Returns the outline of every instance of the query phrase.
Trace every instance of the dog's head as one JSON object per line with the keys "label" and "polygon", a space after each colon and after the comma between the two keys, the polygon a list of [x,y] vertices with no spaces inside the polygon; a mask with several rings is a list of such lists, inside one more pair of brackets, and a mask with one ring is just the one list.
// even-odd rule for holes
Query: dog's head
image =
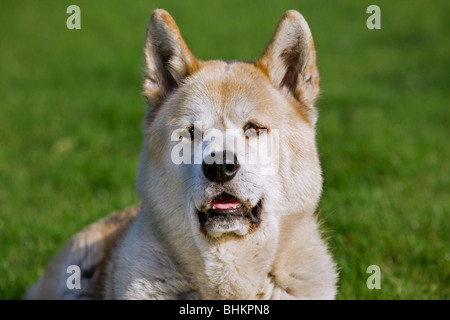
{"label": "dog's head", "polygon": [[308,25],[301,14],[292,10],[285,13],[261,58],[255,62],[233,61],[201,61],[194,56],[185,43],[172,17],[165,10],[154,10],[146,34],[143,92],[149,105],[144,121],[145,141],[141,159],[138,187],[143,204],[154,216],[156,223],[176,234],[193,233],[196,238],[217,239],[223,236],[242,237],[266,228],[275,228],[284,216],[314,212],[321,192],[322,177],[315,142],[315,124],[318,116],[314,106],[319,90],[314,44]]}

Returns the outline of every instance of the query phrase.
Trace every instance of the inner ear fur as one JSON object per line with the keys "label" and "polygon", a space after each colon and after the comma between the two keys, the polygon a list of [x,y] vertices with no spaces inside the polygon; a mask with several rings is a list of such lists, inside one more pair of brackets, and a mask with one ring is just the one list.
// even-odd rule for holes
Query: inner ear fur
{"label": "inner ear fur", "polygon": [[319,93],[319,75],[316,63],[316,54],[312,34],[306,21],[300,13],[294,10],[289,10],[284,14],[279,23],[272,38],[263,53],[263,54],[256,64],[268,75],[274,86],[280,89],[284,94],[294,98],[301,102],[306,108],[306,113],[312,123],[316,123],[317,115],[314,105]]}
{"label": "inner ear fur", "polygon": [[178,87],[184,78],[198,69],[198,61],[191,52],[185,42],[174,20],[167,11],[160,9],[156,9],[152,14],[147,28],[144,51],[144,70],[143,93],[147,100],[150,107],[157,107],[171,91]]}

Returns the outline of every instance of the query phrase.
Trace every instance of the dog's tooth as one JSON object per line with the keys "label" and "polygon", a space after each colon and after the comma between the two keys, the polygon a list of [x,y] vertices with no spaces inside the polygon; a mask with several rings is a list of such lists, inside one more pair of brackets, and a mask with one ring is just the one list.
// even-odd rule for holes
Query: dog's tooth
{"label": "dog's tooth", "polygon": [[214,206],[211,208],[214,210],[217,208]]}

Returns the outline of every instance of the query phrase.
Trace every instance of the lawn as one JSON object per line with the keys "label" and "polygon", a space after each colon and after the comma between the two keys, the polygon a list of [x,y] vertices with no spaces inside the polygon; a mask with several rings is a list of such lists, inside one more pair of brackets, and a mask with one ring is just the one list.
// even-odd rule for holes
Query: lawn
{"label": "lawn", "polygon": [[[110,212],[138,202],[135,186],[136,169],[142,140],[141,122],[146,105],[141,95],[142,50],[146,26],[153,8],[165,8],[174,16],[191,50],[201,59],[256,59],[262,52],[284,11],[295,8],[304,15],[312,30],[317,50],[322,92],[317,105],[320,111],[317,137],[324,174],[324,190],[318,213],[340,272],[338,299],[450,299],[450,107],[450,1],[263,1],[256,2],[242,1],[22,1],[3,1],[0,12],[0,299],[21,299],[27,287],[37,280],[51,257],[73,233]],[[370,30],[366,27],[367,7],[375,3],[381,8],[381,30]],[[81,30],[68,30],[66,7],[76,3],[81,9]],[[368,289],[366,285],[369,265],[379,265],[381,274],[381,289]]]}

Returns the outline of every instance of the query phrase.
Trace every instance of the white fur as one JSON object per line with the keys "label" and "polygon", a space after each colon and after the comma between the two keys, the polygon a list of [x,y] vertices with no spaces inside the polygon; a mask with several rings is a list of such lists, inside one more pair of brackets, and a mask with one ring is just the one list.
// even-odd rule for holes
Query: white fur
{"label": "white fur", "polygon": [[[105,259],[104,277],[98,280],[102,286],[101,297],[108,299],[331,299],[335,298],[337,275],[335,265],[320,234],[315,212],[322,190],[322,175],[316,147],[314,126],[317,114],[313,105],[318,93],[318,73],[315,64],[315,53],[309,26],[297,11],[288,11],[280,22],[274,36],[260,59],[255,64],[217,61],[204,62],[196,59],[186,46],[172,18],[164,10],[155,10],[150,21],[145,49],[144,93],[150,106],[144,121],[144,139],[138,177],[138,191],[142,202],[138,218],[125,220],[128,226],[116,239],[112,250],[99,254],[94,250],[85,249],[87,257],[94,253],[97,262],[101,257]],[[245,163],[244,153],[237,154],[241,166],[235,177],[222,185],[209,181],[202,172],[201,164],[175,165],[171,159],[171,151],[179,141],[173,141],[173,132],[191,125],[196,121],[201,121],[205,141],[195,140],[192,144],[198,144],[197,152],[202,152],[201,143],[208,144],[208,134],[233,129],[234,137],[249,148],[250,153],[256,153],[255,144],[258,138],[246,138],[242,132],[247,122],[256,121],[270,129],[264,134],[273,135],[274,129],[279,130],[279,151],[277,172],[271,175],[260,174],[262,166]],[[216,194],[228,192],[253,207],[262,200],[261,222],[256,227],[244,219],[237,219],[225,225],[212,223],[211,229],[201,230],[197,215]],[[214,145],[215,151],[225,151],[228,146]],[[55,268],[61,268],[68,262],[65,257]],[[298,60],[285,61],[285,54]],[[83,238],[93,235],[82,233]],[[39,296],[39,289],[32,296]]]}

